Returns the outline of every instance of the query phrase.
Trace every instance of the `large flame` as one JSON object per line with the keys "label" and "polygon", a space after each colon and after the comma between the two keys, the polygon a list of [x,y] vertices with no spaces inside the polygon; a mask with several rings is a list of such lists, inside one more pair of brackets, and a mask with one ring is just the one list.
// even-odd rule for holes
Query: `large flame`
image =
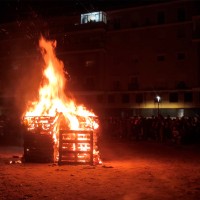
{"label": "large flame", "polygon": [[[26,112],[25,116],[55,116],[58,112],[62,112],[66,119],[67,119],[69,128],[74,130],[81,129],[79,120],[77,116],[81,116],[85,118],[85,120],[89,122],[92,121],[87,117],[95,116],[95,114],[85,109],[85,107],[80,105],[76,105],[73,99],[67,98],[65,92],[66,81],[64,67],[63,62],[58,59],[55,54],[54,50],[56,46],[56,42],[48,41],[41,37],[39,44],[45,63],[46,68],[44,69],[43,74],[44,79],[41,86],[39,90],[39,100],[31,103],[28,108]],[[98,127],[98,124],[92,124],[92,126]]]}
{"label": "large flame", "polygon": [[[39,41],[39,46],[45,63],[45,67],[43,73],[43,79],[40,86],[39,91],[39,96],[37,100],[30,103],[29,104],[26,111],[24,115],[25,117],[32,116],[32,117],[37,116],[43,116],[56,117],[60,112],[64,117],[65,121],[69,129],[73,130],[92,129],[97,129],[99,125],[94,119],[95,115],[93,112],[91,112],[81,105],[77,105],[72,97],[68,97],[65,93],[65,89],[67,81],[66,77],[67,73],[64,69],[64,63],[58,59],[55,54],[56,41],[47,41],[43,36]],[[58,135],[54,135],[55,142],[58,138]],[[83,124],[83,120],[84,122],[84,127]]]}

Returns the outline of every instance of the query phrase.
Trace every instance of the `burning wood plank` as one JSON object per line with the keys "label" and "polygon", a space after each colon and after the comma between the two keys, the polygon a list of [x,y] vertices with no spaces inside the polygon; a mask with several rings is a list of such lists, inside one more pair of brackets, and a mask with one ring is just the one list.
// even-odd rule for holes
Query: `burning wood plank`
{"label": "burning wood plank", "polygon": [[60,130],[59,149],[59,160],[58,162],[61,166],[61,164],[68,163],[68,164],[75,163],[89,164],[93,165],[93,131],[85,131],[78,130],[80,131],[74,130]]}

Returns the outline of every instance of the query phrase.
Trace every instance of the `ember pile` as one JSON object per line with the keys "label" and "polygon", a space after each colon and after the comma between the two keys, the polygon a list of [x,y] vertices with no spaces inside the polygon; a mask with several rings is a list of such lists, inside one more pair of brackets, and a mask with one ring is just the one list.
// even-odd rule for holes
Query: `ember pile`
{"label": "ember pile", "polygon": [[23,122],[27,128],[27,133],[25,133],[24,142],[24,157],[25,161],[44,162],[59,162],[59,164],[66,163],[84,163],[97,164],[101,163],[97,146],[97,134],[99,125],[98,124],[97,118],[94,113],[89,111],[83,105],[76,105],[75,100],[65,94],[66,79],[64,75],[68,74],[64,71],[64,65],[56,56],[54,51],[56,46],[56,41],[48,41],[41,37],[39,44],[45,63],[42,82],[39,91],[39,95],[36,100],[28,102],[27,108],[23,116]]}

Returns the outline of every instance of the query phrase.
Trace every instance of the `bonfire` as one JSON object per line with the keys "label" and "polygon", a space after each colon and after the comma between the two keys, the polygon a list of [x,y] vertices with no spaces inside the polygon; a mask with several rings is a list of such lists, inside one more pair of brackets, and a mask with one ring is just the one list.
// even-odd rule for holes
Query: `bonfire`
{"label": "bonfire", "polygon": [[[84,162],[84,156],[87,150],[90,150],[92,147],[92,158],[95,163],[100,163],[99,153],[97,147],[97,132],[99,125],[97,120],[97,116],[91,111],[87,110],[85,106],[81,105],[77,105],[74,99],[71,94],[71,91],[67,91],[70,93],[66,95],[66,88],[67,80],[65,76],[69,74],[64,70],[64,66],[63,62],[56,57],[55,50],[57,44],[56,41],[48,41],[42,36],[39,41],[39,45],[44,60],[45,66],[43,72],[43,76],[39,90],[37,99],[27,103],[27,107],[24,113],[23,118],[23,122],[26,126],[28,131],[34,132],[36,134],[50,134],[54,141],[54,160],[57,161],[59,160],[59,154],[62,150],[68,148],[72,151],[76,151],[77,152],[76,156],[81,159],[82,162]],[[63,133],[63,129],[72,135],[64,136],[69,138],[74,141],[69,144],[64,146],[60,146],[60,134]],[[75,137],[79,142],[78,147],[73,138]],[[88,133],[93,135],[88,139]],[[86,141],[90,139],[90,143]],[[84,137],[84,133],[86,134]]]}

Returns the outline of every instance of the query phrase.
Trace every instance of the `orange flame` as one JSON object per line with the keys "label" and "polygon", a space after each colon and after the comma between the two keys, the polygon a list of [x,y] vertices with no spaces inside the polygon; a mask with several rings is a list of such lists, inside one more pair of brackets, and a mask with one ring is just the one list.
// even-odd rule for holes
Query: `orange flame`
{"label": "orange flame", "polygon": [[64,94],[65,89],[66,81],[63,62],[59,60],[55,55],[54,50],[56,46],[56,42],[48,41],[47,42],[42,36],[39,42],[40,49],[41,48],[46,67],[43,73],[44,79],[42,85],[39,90],[39,100],[31,103],[31,105],[26,112],[25,116],[56,116],[57,112],[62,112],[69,124],[68,125],[70,129],[77,130],[81,128],[79,121],[78,116],[84,117],[87,122],[94,128],[98,128],[98,124],[92,122],[90,118],[91,116],[95,117],[95,113],[86,110],[84,106],[77,106],[73,100],[66,97],[65,92]]}

